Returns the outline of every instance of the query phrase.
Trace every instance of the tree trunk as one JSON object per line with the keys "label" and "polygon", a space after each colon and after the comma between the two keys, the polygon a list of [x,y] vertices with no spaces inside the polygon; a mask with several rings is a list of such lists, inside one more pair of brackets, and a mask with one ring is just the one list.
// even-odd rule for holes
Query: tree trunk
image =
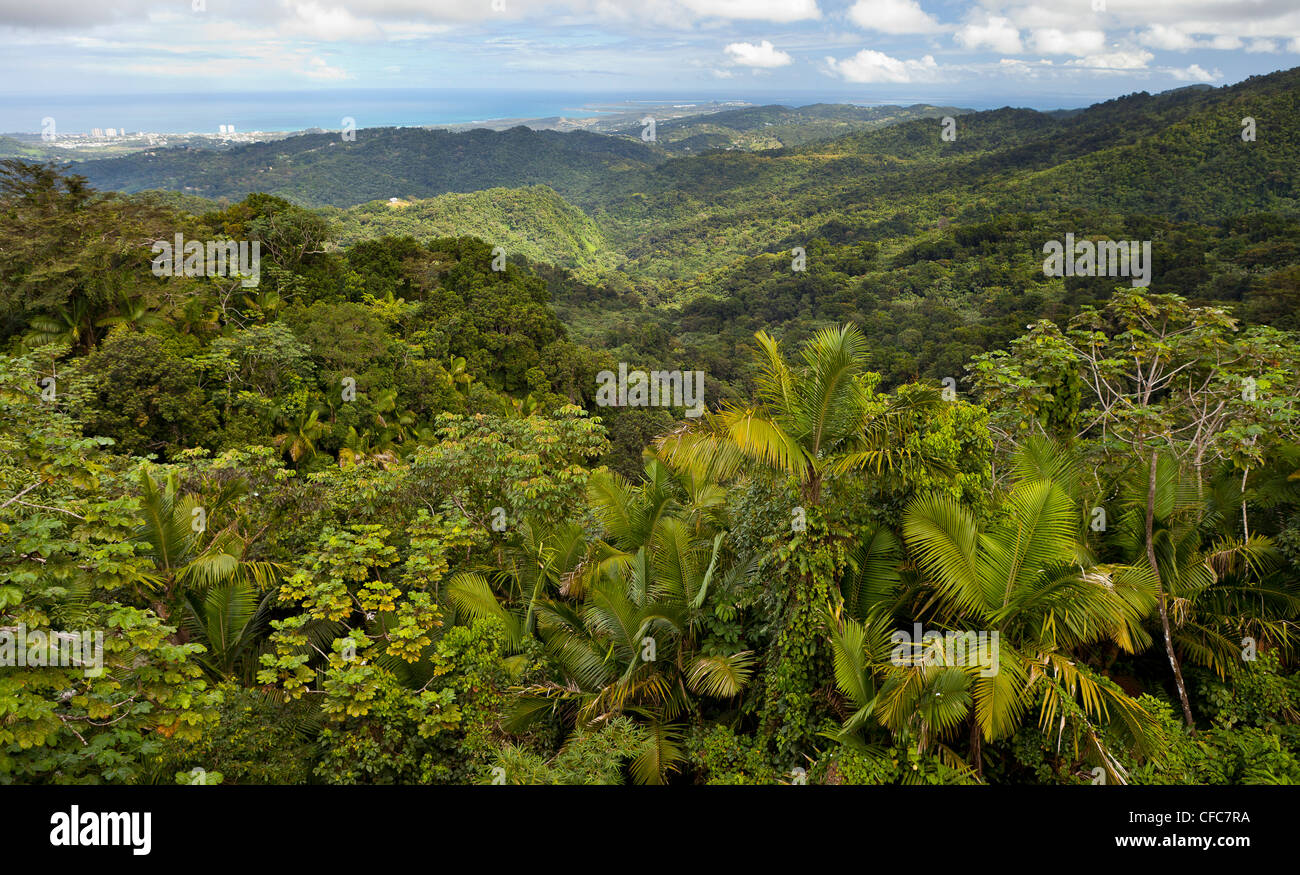
{"label": "tree trunk", "polygon": [[1158,453],[1154,449],[1151,456],[1145,520],[1145,536],[1147,557],[1157,585],[1159,611],[1167,655],[1173,670],[1177,690],[1187,725],[1194,732],[1195,726],[1179,661],[1173,647],[1166,596],[1154,549],[1154,516],[1157,481],[1157,469]]}
{"label": "tree trunk", "polygon": [[820,473],[813,470],[801,487],[802,497],[807,510],[820,505],[820,501],[822,482],[822,478]]}
{"label": "tree trunk", "polygon": [[1243,522],[1243,536],[1245,540],[1250,539],[1247,508],[1247,503],[1245,495],[1248,473],[1248,467],[1243,473],[1241,486],[1242,496],[1241,506]]}

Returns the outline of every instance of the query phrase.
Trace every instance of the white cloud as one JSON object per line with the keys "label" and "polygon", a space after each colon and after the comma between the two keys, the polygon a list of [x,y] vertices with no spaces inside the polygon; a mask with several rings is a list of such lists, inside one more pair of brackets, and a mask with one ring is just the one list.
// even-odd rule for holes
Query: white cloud
{"label": "white cloud", "polygon": [[939,23],[922,9],[916,0],[858,0],[848,11],[849,19],[861,27],[889,34],[920,34],[936,32],[942,29]]}
{"label": "white cloud", "polygon": [[43,0],[39,3],[25,2],[21,0],[0,0],[0,23],[20,27],[45,28],[87,28],[128,17],[146,17],[150,7],[156,5],[148,0],[121,0],[115,3],[86,3],[81,0]]}
{"label": "white cloud", "polygon": [[294,16],[282,25],[284,34],[326,41],[353,40],[382,38],[382,32],[373,21],[358,19],[348,9],[341,7],[326,7],[314,2],[295,3],[290,6]]}
{"label": "white cloud", "polygon": [[1037,61],[1026,61],[1021,59],[1003,58],[999,60],[997,69],[999,72],[1025,78],[1037,78],[1043,74],[1052,72],[1053,62],[1047,59],[1041,59]]}
{"label": "white cloud", "polygon": [[1034,51],[1046,54],[1068,54],[1082,56],[1099,53],[1105,46],[1105,35],[1102,31],[1094,30],[1064,31],[1054,28],[1043,28],[1034,31],[1031,38],[1031,45]]}
{"label": "white cloud", "polygon": [[1171,68],[1165,71],[1175,78],[1183,81],[1204,82],[1216,81],[1222,77],[1221,71],[1216,70],[1212,73],[1208,72],[1198,65],[1193,64],[1186,68]]}
{"label": "white cloud", "polygon": [[821,13],[815,0],[679,0],[683,6],[700,16],[733,19],[752,19],[783,23],[820,18]]}
{"label": "white cloud", "polygon": [[1127,51],[1119,51],[1085,56],[1084,58],[1068,61],[1066,66],[1074,66],[1105,70],[1136,70],[1145,69],[1154,56],[1151,52],[1139,49]]}
{"label": "white cloud", "polygon": [[958,30],[954,37],[957,43],[971,50],[987,48],[999,53],[1015,54],[1024,51],[1019,31],[1006,17],[987,17],[985,24],[969,23]]}
{"label": "white cloud", "polygon": [[[1175,51],[1210,48],[1227,50],[1241,48],[1244,40],[1259,39],[1285,41],[1294,39],[1300,42],[1300,4],[1292,0],[1108,0],[1106,11],[1094,12],[1088,0],[975,0],[979,12],[1003,17],[1022,32],[1045,30],[1067,33],[1074,31],[1107,31],[1114,38],[1129,30],[1139,43],[1153,49]],[[1098,53],[1102,49],[1084,46],[1072,53],[1081,56]]]}
{"label": "white cloud", "polygon": [[[1218,34],[1208,39],[1197,39],[1178,27],[1155,24],[1139,35],[1138,40],[1141,44],[1158,50],[1181,51],[1192,49],[1211,49],[1227,51],[1241,49],[1245,44],[1241,38],[1232,34]],[[1276,51],[1276,42],[1265,39],[1254,39],[1248,51]]]}
{"label": "white cloud", "polygon": [[1192,48],[1198,45],[1194,39],[1176,27],[1157,24],[1153,24],[1150,29],[1141,34],[1139,40],[1142,44],[1156,49],[1178,51]]}
{"label": "white cloud", "polygon": [[[795,88],[807,85],[804,53],[814,46],[830,57],[820,71],[854,83],[942,81],[988,73],[1079,80],[1088,75],[1133,71],[1192,81],[1219,80],[1217,51],[1235,52],[1232,78],[1300,62],[1300,0],[1107,0],[1107,11],[1094,12],[1090,0],[671,0],[506,0],[498,12],[491,0],[208,0],[206,13],[193,13],[187,0],[0,0],[0,29],[9,57],[0,66],[14,90],[39,88],[44,71],[24,46],[50,44],[49,68],[139,76],[223,76],[256,82],[267,78],[335,80],[400,63],[405,74],[475,80],[505,69],[554,74],[567,68],[652,80],[664,70],[687,69],[700,79],[749,77],[752,71],[775,70]],[[907,44],[859,42],[864,33],[922,36]],[[937,64],[942,50],[983,56]],[[953,42],[941,47],[935,35],[947,33]],[[176,64],[177,55],[193,55],[193,63]]]}
{"label": "white cloud", "polygon": [[197,76],[206,79],[251,76],[291,79],[297,77],[319,80],[340,80],[353,78],[349,73],[331,65],[322,57],[298,50],[288,50],[282,45],[258,45],[245,46],[239,55],[217,58],[181,51],[176,52],[176,59],[164,61],[145,59],[114,65],[113,72],[123,71],[173,80]]}
{"label": "white cloud", "polygon": [[287,0],[208,0],[206,11],[193,13],[187,0],[43,0],[0,0],[0,25],[41,28],[83,28],[104,24],[138,22],[160,14],[176,20],[192,15],[208,15],[229,20],[293,20],[300,6],[316,7],[315,17],[329,29],[333,22],[349,19],[382,29],[387,22],[465,23],[490,21],[551,20],[567,17],[612,21],[637,20],[684,26],[700,19],[753,20],[786,23],[822,18],[817,0],[591,0],[504,0],[504,5],[495,8],[491,0],[311,0],[305,3]]}
{"label": "white cloud", "polygon": [[760,68],[775,68],[789,65],[794,61],[789,54],[775,48],[770,41],[764,40],[758,44],[739,42],[730,44],[725,47],[725,51],[731,58],[732,64]]}
{"label": "white cloud", "polygon": [[852,57],[842,60],[826,57],[826,63],[832,73],[850,82],[859,83],[904,83],[936,80],[939,68],[933,57],[928,55],[918,60],[901,60],[871,49],[863,49]]}
{"label": "white cloud", "polygon": [[325,80],[338,80],[350,78],[346,71],[329,65],[326,61],[319,57],[312,57],[308,63],[308,67],[301,72],[310,78]]}

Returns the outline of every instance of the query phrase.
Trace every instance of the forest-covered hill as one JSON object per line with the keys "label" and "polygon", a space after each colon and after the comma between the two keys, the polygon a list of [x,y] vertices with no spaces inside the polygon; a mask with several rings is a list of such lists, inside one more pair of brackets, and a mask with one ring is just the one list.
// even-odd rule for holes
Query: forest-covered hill
{"label": "forest-covered hill", "polygon": [[563,133],[518,127],[505,131],[476,130],[460,133],[419,128],[377,128],[358,131],[354,140],[344,140],[339,133],[308,133],[270,142],[254,143],[219,152],[194,149],[159,149],[79,165],[78,171],[101,189],[131,192],[148,189],[170,189],[206,197],[239,199],[254,191],[275,194],[308,206],[349,205],[393,197],[424,197],[498,187],[544,184],[577,199],[600,187],[606,175],[662,160],[657,152],[640,143],[580,131]]}
{"label": "forest-covered hill", "polygon": [[[418,128],[364,128],[353,141],[344,141],[340,134],[306,133],[281,140],[219,149],[220,158],[201,148],[148,149],[123,157],[86,161],[78,170],[99,188],[129,192],[152,188],[174,189],[212,198],[239,198],[257,191],[279,195],[306,206],[348,206],[387,197],[425,197],[494,187],[545,184],[587,204],[599,202],[599,188],[607,173],[653,165],[674,155],[722,149],[764,150],[830,139],[858,130],[881,127],[917,118],[939,118],[969,111],[924,105],[868,107],[822,104],[803,107],[763,106],[696,115],[660,122],[653,142],[642,141],[640,125],[605,135],[582,132],[535,131],[522,126],[503,131],[479,130],[456,132]],[[33,161],[35,150],[13,154]]]}
{"label": "forest-covered hill", "polygon": [[[740,376],[734,350],[763,326],[804,338],[827,320],[849,319],[867,327],[872,365],[893,382],[958,374],[967,356],[1008,341],[1038,314],[1059,315],[1106,298],[1113,284],[1108,278],[1043,276],[1042,246],[1066,233],[1153,241],[1153,290],[1233,304],[1248,317],[1285,322],[1295,303],[1298,134],[1288,120],[1297,112],[1297,72],[1287,71],[1222,89],[1188,88],[1157,95],[1132,95],[1068,114],[1006,109],[960,116],[953,143],[942,140],[939,120],[917,120],[808,146],[751,154],[731,152],[675,159],[615,175],[593,193],[585,211],[536,190],[497,190],[392,209],[373,204],[333,214],[348,241],[369,234],[408,233],[418,238],[473,233],[530,259],[572,267],[583,284],[611,290],[620,306],[569,305],[558,288],[556,306],[575,335],[638,356],[666,358],[686,352],[728,383]],[[806,271],[792,271],[794,247],[808,252]],[[1255,118],[1257,140],[1243,141],[1241,120]]]}
{"label": "forest-covered hill", "polygon": [[490,241],[509,252],[532,260],[598,273],[612,269],[622,262],[596,222],[545,185],[518,188],[495,188],[466,193],[450,193],[432,198],[374,202],[345,209],[323,209],[322,214],[335,223],[338,243],[345,246],[376,237],[409,235],[421,238],[467,235]]}
{"label": "forest-covered hill", "polygon": [[[1297,205],[1297,161],[1300,157],[1300,133],[1286,121],[1300,108],[1300,73],[1287,71],[1220,89],[1132,95],[1063,117],[1026,110],[1002,109],[959,117],[955,142],[943,141],[939,121],[919,120],[800,148],[752,154],[720,153],[676,160],[618,175],[616,185],[602,190],[601,214],[608,217],[616,240],[635,264],[664,279],[693,272],[734,255],[783,244],[787,238],[812,238],[830,221],[858,241],[880,240],[902,225],[912,230],[946,222],[983,222],[1010,212],[1042,212],[1079,208],[1150,214],[1176,220],[1211,221],[1249,210],[1294,210]],[[1256,118],[1258,140],[1242,142],[1242,119]]]}
{"label": "forest-covered hill", "polygon": [[[940,118],[968,113],[967,109],[926,105],[865,107],[841,104],[815,104],[798,107],[774,105],[742,108],[657,122],[655,145],[672,154],[698,154],[706,151],[735,149],[757,151],[805,145],[814,142],[838,138],[858,130],[882,127],[917,118]],[[644,126],[629,126],[609,133],[640,139]]]}

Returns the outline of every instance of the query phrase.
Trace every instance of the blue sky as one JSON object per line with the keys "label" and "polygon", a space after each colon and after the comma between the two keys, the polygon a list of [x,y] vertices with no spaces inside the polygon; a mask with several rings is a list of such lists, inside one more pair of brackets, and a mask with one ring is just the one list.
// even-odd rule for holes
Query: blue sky
{"label": "blue sky", "polygon": [[0,0],[0,92],[12,95],[373,88],[476,88],[715,95],[804,94],[895,102],[963,98],[985,104],[1045,94],[1076,106],[1136,90],[1158,91],[1199,82],[1220,85],[1300,64],[1300,0],[739,0],[101,0]]}

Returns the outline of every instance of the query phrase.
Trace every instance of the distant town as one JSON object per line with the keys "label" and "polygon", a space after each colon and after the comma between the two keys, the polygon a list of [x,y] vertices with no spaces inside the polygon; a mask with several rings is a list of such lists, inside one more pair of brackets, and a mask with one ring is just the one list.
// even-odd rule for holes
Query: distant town
{"label": "distant town", "polygon": [[164,133],[127,130],[119,127],[92,128],[89,132],[68,132],[48,129],[38,132],[16,132],[0,134],[0,158],[16,157],[33,160],[79,161],[93,158],[116,157],[155,148],[183,147],[201,149],[221,149],[255,142],[282,139],[296,132],[238,131],[234,125],[220,125],[217,132]]}
{"label": "distant town", "polygon": [[[131,131],[119,126],[94,127],[89,131],[66,132],[56,127],[51,119],[45,119],[40,131],[0,133],[0,158],[16,157],[31,160],[77,161],[95,158],[116,157],[155,148],[223,149],[256,142],[272,141],[306,133],[321,133],[341,129],[315,127],[298,130],[265,131],[259,130],[242,131],[234,124],[218,124],[215,131],[159,132]],[[747,101],[733,100],[680,104],[610,104],[591,110],[596,114],[537,118],[504,118],[455,123],[436,123],[424,125],[373,125],[377,127],[420,127],[458,131],[477,129],[504,130],[522,125],[538,130],[572,131],[577,130],[635,136],[642,129],[644,119],[650,117],[661,123],[686,117],[754,106]]]}

